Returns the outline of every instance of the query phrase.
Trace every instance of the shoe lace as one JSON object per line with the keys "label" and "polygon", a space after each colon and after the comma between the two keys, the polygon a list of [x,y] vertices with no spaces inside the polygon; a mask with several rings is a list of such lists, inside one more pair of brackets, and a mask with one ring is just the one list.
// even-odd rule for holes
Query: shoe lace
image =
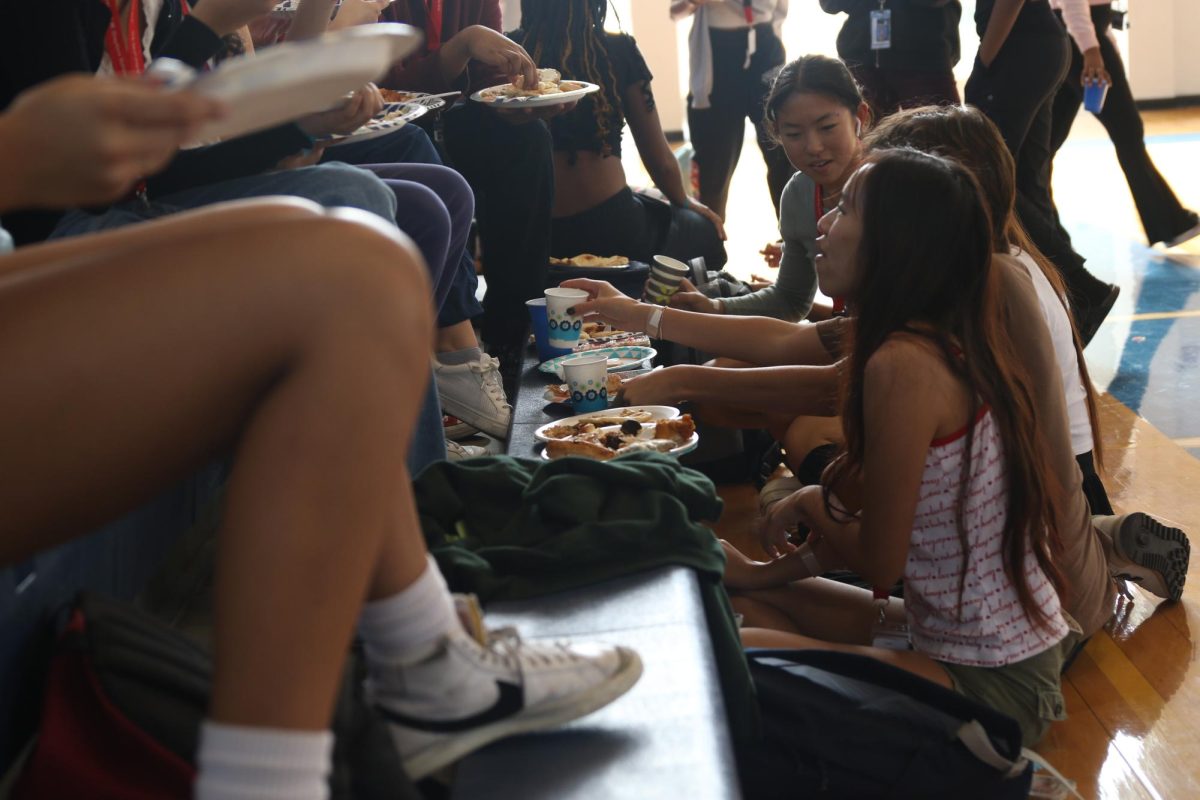
{"label": "shoe lace", "polygon": [[511,408],[504,391],[499,370],[500,363],[498,358],[485,355],[479,360],[470,364],[471,369],[479,375],[483,389],[487,395],[497,406]]}
{"label": "shoe lace", "polygon": [[569,649],[565,643],[559,642],[533,644],[524,642],[516,628],[506,626],[486,631],[487,639],[483,646],[485,656],[488,660],[523,674],[525,667],[548,667],[576,663],[580,658]]}

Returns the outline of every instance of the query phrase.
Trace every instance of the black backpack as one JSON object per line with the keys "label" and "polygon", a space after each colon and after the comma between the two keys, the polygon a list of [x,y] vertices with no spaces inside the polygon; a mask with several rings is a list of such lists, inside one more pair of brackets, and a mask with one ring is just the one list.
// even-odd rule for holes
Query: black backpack
{"label": "black backpack", "polygon": [[1034,766],[1022,747],[1020,730],[1014,719],[906,671],[865,656],[831,651],[750,649],[747,653],[763,719],[764,741],[759,749],[740,754],[743,790],[747,800],[782,798],[877,798],[1021,800],[1029,796]]}

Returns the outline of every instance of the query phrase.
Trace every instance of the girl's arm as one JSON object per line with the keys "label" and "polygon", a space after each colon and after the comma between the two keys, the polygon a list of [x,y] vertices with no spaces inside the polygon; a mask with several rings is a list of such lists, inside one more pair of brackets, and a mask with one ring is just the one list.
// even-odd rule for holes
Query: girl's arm
{"label": "girl's arm", "polygon": [[660,309],[661,315],[656,336],[711,353],[763,366],[792,365],[829,365],[836,360],[822,342],[816,326],[791,323],[764,317],[741,317],[698,313],[641,303],[622,294],[606,282],[587,279],[570,279],[561,286],[587,290],[591,299],[576,304],[574,313],[597,318],[623,330],[647,331],[651,314]]}
{"label": "girl's arm", "polygon": [[673,205],[691,208],[708,218],[716,227],[721,238],[726,239],[723,222],[717,214],[688,196],[684,188],[681,172],[663,133],[651,91],[649,81],[632,83],[622,91],[626,117],[642,162],[657,188],[664,194]]}
{"label": "girl's arm", "polygon": [[989,67],[1004,44],[1026,0],[996,0],[992,13],[988,21],[986,29],[980,41],[979,58],[985,67]]}
{"label": "girl's arm", "polygon": [[302,0],[297,10],[287,34],[289,40],[301,40],[314,38],[325,32],[330,22],[335,0]]}
{"label": "girl's arm", "polygon": [[832,416],[838,413],[837,397],[838,371],[837,366],[786,366],[743,368],[678,365],[627,380],[622,389],[622,396],[631,405],[658,405],[686,401],[734,405],[742,409],[770,414],[785,414],[797,416]]}

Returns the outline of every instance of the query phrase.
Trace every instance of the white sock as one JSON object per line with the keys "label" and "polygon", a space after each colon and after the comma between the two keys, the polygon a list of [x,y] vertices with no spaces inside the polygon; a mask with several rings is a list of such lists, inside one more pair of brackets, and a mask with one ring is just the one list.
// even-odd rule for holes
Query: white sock
{"label": "white sock", "polygon": [[207,720],[202,725],[197,757],[198,774],[194,787],[193,800],[326,800],[334,737],[330,731],[302,731],[230,725]]}
{"label": "white sock", "polygon": [[438,642],[450,631],[460,626],[452,598],[435,560],[429,555],[427,568],[411,585],[395,595],[365,604],[359,616],[358,630],[364,641],[368,660],[374,665],[392,664],[403,659],[410,658]]}

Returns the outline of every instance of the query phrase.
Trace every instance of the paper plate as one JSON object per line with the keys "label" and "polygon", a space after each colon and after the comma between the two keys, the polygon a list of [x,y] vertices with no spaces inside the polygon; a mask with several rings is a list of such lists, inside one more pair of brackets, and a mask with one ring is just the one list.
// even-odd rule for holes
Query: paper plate
{"label": "paper plate", "polygon": [[183,88],[223,101],[229,108],[228,115],[205,126],[197,133],[196,141],[208,142],[235,137],[272,127],[334,106],[340,98],[382,75],[390,65],[415,49],[424,41],[424,33],[410,26],[393,23],[378,23],[328,33],[316,39],[285,43],[264,49],[259,54],[238,56],[223,62],[214,70],[200,74]]}
{"label": "paper plate", "polygon": [[640,410],[650,413],[650,421],[665,420],[678,418],[682,413],[676,408],[667,406],[649,405],[614,409],[610,411],[599,411],[563,418],[540,426],[534,433],[534,438],[541,442],[549,441],[551,437],[547,437],[544,432],[555,427],[585,421],[591,418],[606,416],[629,410]]}
{"label": "paper plate", "polygon": [[409,122],[421,117],[429,111],[429,107],[416,103],[388,103],[378,115],[353,133],[343,136],[334,136],[324,141],[327,147],[333,147],[366,141],[392,133],[403,127]]}
{"label": "paper plate", "polygon": [[[652,347],[632,346],[630,347],[620,347],[602,348],[586,351],[587,355],[600,354],[605,354],[609,361],[607,371],[611,372],[628,370],[641,368],[657,355],[657,351]],[[563,378],[562,362],[579,356],[583,353],[571,353],[544,362],[539,365],[539,370]]]}
{"label": "paper plate", "polygon": [[512,84],[491,87],[476,92],[470,96],[471,100],[484,103],[499,108],[527,108],[559,105],[575,101],[590,93],[596,92],[600,89],[598,85],[581,81],[569,81],[581,85],[579,89],[547,95],[510,97],[499,94],[500,90]]}

